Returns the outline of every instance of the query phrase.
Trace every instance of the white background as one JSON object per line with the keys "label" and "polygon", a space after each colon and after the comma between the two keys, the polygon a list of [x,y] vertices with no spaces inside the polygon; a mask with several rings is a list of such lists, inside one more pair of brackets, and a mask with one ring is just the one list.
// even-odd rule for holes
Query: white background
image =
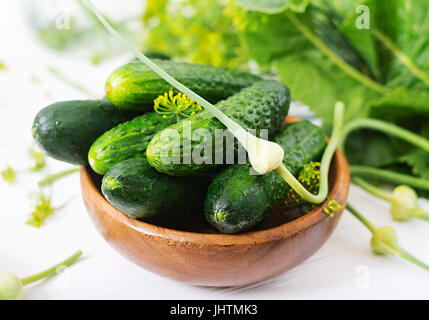
{"label": "white background", "polygon": [[[71,166],[49,159],[47,169],[39,174],[31,174],[26,171],[30,165],[28,151],[32,144],[31,125],[35,114],[43,107],[58,100],[85,99],[86,95],[62,82],[47,71],[47,67],[52,66],[101,97],[105,79],[112,70],[129,59],[127,55],[95,67],[85,59],[78,59],[77,55],[54,52],[39,45],[29,24],[25,18],[26,2],[3,0],[0,12],[0,60],[7,65],[7,70],[0,72],[0,169],[8,164],[19,171],[18,182],[12,187],[0,180],[0,271],[8,271],[22,277],[39,271],[60,261],[78,249],[83,251],[84,255],[79,262],[64,273],[26,288],[24,299],[265,299],[346,299],[429,298],[429,274],[415,266],[396,257],[382,257],[373,255],[369,246],[370,232],[346,211],[334,234],[322,248],[306,262],[289,272],[271,280],[246,287],[224,288],[213,288],[190,286],[161,277],[139,268],[115,252],[98,234],[89,219],[80,195],[79,176],[75,174],[56,183],[52,190],[54,206],[58,206],[71,198],[69,205],[48,219],[45,225],[38,229],[24,224],[32,205],[27,193],[37,190],[36,182],[46,173],[59,171]],[[372,197],[360,189],[352,187],[349,201],[379,226],[390,224],[398,230],[401,245],[424,261],[429,262],[429,223],[417,220],[401,223],[391,221],[388,211],[388,204]],[[139,0],[120,1],[96,1],[106,12],[118,14],[128,12],[124,6],[135,8],[135,12],[141,12],[143,5]],[[302,115],[305,109],[293,106],[292,114]],[[427,201],[423,206],[429,210]],[[44,1],[30,1],[37,4]]]}

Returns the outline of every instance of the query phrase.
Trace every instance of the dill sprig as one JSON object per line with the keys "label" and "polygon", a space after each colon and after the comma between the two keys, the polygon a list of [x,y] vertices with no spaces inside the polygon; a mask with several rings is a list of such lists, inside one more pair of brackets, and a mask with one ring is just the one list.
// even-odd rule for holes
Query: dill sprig
{"label": "dill sprig", "polygon": [[[298,180],[309,192],[313,194],[317,194],[319,189],[320,183],[320,162],[310,162],[303,167],[299,173]],[[314,209],[317,205],[308,202],[302,198],[291,188],[288,192],[286,198],[288,199],[285,201],[286,209],[289,210],[299,208],[305,213],[306,213]],[[344,208],[344,206],[340,205],[336,200],[332,200],[328,198],[328,204],[322,209],[326,214],[334,218],[335,212],[336,212]]]}
{"label": "dill sprig", "polygon": [[[313,194],[317,194],[319,189],[320,183],[320,162],[310,162],[303,167],[299,173],[298,180],[309,192]],[[312,210],[316,205],[310,204],[299,196],[294,189],[290,188],[288,192],[287,192],[285,204],[287,209],[302,208],[304,212],[308,212]]]}
{"label": "dill sprig", "polygon": [[40,193],[35,195],[36,199],[36,203],[34,208],[25,224],[31,225],[37,228],[38,228],[44,223],[45,219],[52,215],[55,211],[51,204],[51,198],[44,195],[44,194]]}
{"label": "dill sprig", "polygon": [[154,110],[165,118],[177,117],[176,118],[178,122],[182,118],[189,118],[193,117],[202,110],[201,106],[190,98],[184,94],[180,92],[175,95],[173,90],[171,87],[169,91],[164,93],[154,100]]}
{"label": "dill sprig", "polygon": [[1,172],[2,179],[10,184],[13,184],[16,180],[16,175],[14,170],[9,166],[7,166],[6,169],[5,169],[2,171]]}
{"label": "dill sprig", "polygon": [[34,163],[33,167],[30,168],[30,171],[34,172],[39,171],[45,167],[46,165],[46,160],[45,156],[42,152],[31,149],[29,154],[31,159],[35,162]]}
{"label": "dill sprig", "polygon": [[324,212],[332,218],[335,216],[335,212],[336,212],[344,208],[345,207],[341,205],[335,200],[329,200],[328,204],[327,204],[323,210],[324,210]]}

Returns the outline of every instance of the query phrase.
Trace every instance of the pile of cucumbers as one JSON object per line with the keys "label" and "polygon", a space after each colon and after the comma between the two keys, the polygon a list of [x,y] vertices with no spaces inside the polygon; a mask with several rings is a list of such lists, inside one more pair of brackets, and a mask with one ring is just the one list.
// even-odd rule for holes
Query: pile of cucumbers
{"label": "pile of cucumbers", "polygon": [[[190,121],[192,131],[206,128],[214,139],[216,130],[225,130],[224,125],[205,110],[195,116],[178,121],[173,117],[166,117],[154,111],[154,99],[169,91],[171,86],[142,63],[135,60],[118,68],[108,78],[105,86],[106,98],[99,100],[71,101],[57,102],[42,109],[35,118],[32,130],[35,139],[46,153],[53,158],[74,164],[89,166],[97,175],[103,175],[101,189],[104,196],[111,205],[130,217],[150,222],[159,219],[190,221],[204,215],[207,222],[221,233],[235,233],[248,230],[260,223],[286,195],[289,187],[275,172],[264,175],[253,174],[250,164],[233,164],[229,165],[201,162],[162,162],[162,155],[176,146],[182,161],[198,148],[199,143],[192,141],[189,148],[184,148],[165,134],[167,130],[175,129],[179,135],[181,144],[186,138],[183,131],[183,121]],[[289,110],[290,96],[288,88],[278,81],[266,80],[246,72],[220,67],[153,59],[158,65],[179,81],[212,103],[232,119],[247,129],[268,129],[269,138],[282,146],[285,151],[284,164],[295,176],[309,162],[318,160],[325,147],[325,136],[321,129],[306,120],[281,126]],[[224,143],[220,144],[211,141],[213,157],[227,147]],[[239,143],[235,143],[234,147],[237,154]]]}

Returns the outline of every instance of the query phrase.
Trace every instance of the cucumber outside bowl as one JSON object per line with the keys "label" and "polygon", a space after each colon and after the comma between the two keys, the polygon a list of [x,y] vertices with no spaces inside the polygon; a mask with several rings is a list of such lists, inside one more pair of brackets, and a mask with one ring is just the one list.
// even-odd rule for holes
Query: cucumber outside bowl
{"label": "cucumber outside bowl", "polygon": [[[100,179],[83,166],[80,173],[83,199],[90,216],[97,229],[109,244],[121,254],[138,265],[148,270],[173,279],[196,285],[209,286],[234,286],[245,285],[265,280],[280,274],[300,264],[316,252],[325,242],[338,224],[342,211],[336,213],[333,219],[322,211],[327,201],[301,217],[288,222],[277,209],[257,228],[253,231],[237,234],[221,234],[199,221],[185,231],[156,225],[136,220],[128,217],[110,205],[104,198],[100,190]],[[348,164],[343,154],[337,149],[330,170],[330,187],[329,198],[345,205],[349,191],[350,179]],[[298,119],[288,116],[283,123],[298,121]],[[205,217],[202,211],[201,218]]]}

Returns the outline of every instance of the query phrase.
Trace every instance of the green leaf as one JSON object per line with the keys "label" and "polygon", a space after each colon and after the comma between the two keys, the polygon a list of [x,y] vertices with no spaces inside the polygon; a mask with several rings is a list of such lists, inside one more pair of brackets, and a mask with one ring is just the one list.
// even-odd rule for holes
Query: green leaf
{"label": "green leaf", "polygon": [[309,0],[237,0],[236,3],[246,9],[265,13],[270,14],[280,13],[284,11],[289,9],[295,12],[304,12],[309,4]]}
{"label": "green leaf", "polygon": [[284,14],[266,15],[255,12],[247,12],[244,17],[246,26],[242,33],[242,36],[247,46],[249,53],[260,65],[264,66],[271,65],[272,62],[299,51],[307,50],[310,46],[309,42],[297,31]]}
{"label": "green leaf", "polygon": [[412,90],[404,88],[397,88],[384,96],[380,99],[368,102],[368,116],[380,119],[394,123],[420,134],[429,127],[429,91],[417,90]]}
{"label": "green leaf", "polygon": [[[380,61],[384,60],[387,64],[386,73],[386,82],[389,87],[393,87],[404,86],[408,88],[427,88],[429,79],[429,37],[426,36],[429,32],[429,13],[426,8],[429,4],[428,0],[400,0],[384,1],[373,0],[369,1],[372,10],[378,13],[374,15],[372,28],[379,29],[397,48],[391,48],[383,42],[379,44],[380,50],[384,50],[385,54]],[[424,76],[418,76],[419,72]],[[422,77],[427,79],[422,81]]]}
{"label": "green leaf", "polygon": [[310,50],[300,54],[290,55],[276,62],[276,66],[281,79],[285,83],[289,86],[292,93],[292,98],[310,106],[313,112],[327,124],[331,123],[333,107],[336,101],[340,100],[344,102],[346,107],[345,121],[349,121],[355,118],[364,117],[366,112],[363,107],[368,99],[378,97],[378,94],[356,82],[331,62],[322,54],[314,50]]}
{"label": "green leaf", "polygon": [[411,170],[414,175],[424,178],[429,179],[429,153],[422,150],[417,150],[415,151],[404,155],[399,158],[399,161],[407,164],[407,165],[411,167]]}
{"label": "green leaf", "polygon": [[[332,120],[332,112],[335,102],[339,100],[344,101],[346,105],[346,121],[366,114],[364,106],[368,100],[382,97],[378,93],[353,77],[323,52],[299,30],[286,13],[268,15],[252,11],[248,11],[242,19],[244,27],[241,34],[246,44],[249,54],[262,66],[267,67],[274,66],[281,80],[290,87],[293,99],[298,100],[310,106],[314,112],[329,124]],[[350,69],[356,69],[357,73],[361,70],[369,70],[367,63],[342,35],[338,31],[330,18],[332,13],[325,14],[320,8],[309,6],[305,13],[296,15],[297,19],[316,37],[323,43],[329,46],[332,55],[348,64]]]}
{"label": "green leaf", "polygon": [[396,162],[398,155],[391,143],[391,138],[388,136],[379,132],[367,130],[360,130],[351,134],[347,141],[346,148],[346,153],[349,163],[355,165],[361,165],[377,167],[383,167]]}
{"label": "green leaf", "polygon": [[[378,55],[375,39],[370,29],[359,29],[356,27],[356,23],[358,16],[356,13],[355,8],[360,5],[367,5],[367,0],[357,1],[347,12],[344,19],[340,25],[339,30],[350,42],[358,51],[363,59],[367,62],[371,71],[367,70],[362,70],[363,73],[369,74],[373,73],[380,82],[382,80],[381,71],[379,66]],[[351,1],[342,1],[342,3],[351,3]]]}

